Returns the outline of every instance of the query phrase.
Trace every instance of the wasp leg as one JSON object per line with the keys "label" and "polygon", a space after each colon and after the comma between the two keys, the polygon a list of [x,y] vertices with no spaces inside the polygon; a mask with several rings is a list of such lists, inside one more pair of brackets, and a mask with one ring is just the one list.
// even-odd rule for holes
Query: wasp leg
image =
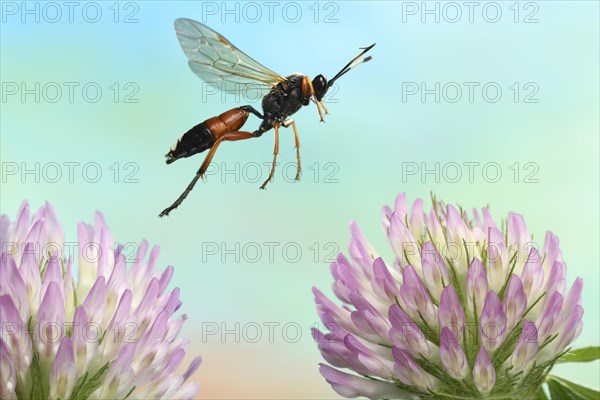
{"label": "wasp leg", "polygon": [[276,123],[273,125],[274,129],[275,142],[274,149],[272,167],[269,176],[265,182],[261,185],[260,189],[265,189],[266,186],[272,179],[273,178],[276,165],[276,161],[279,150],[279,123]]}
{"label": "wasp leg", "polygon": [[295,145],[297,158],[297,173],[295,179],[296,181],[300,181],[301,171],[300,146],[299,136],[298,135],[295,122],[293,119],[288,119],[290,120],[285,121],[282,125],[287,128],[291,125],[293,129],[295,141]]}
{"label": "wasp leg", "polygon": [[325,122],[323,116],[320,106],[319,102],[316,98],[315,92],[312,83],[309,78],[308,83],[310,90],[310,92],[313,98],[314,103],[316,104],[317,108],[320,118],[320,122]]}
{"label": "wasp leg", "polygon": [[264,120],[264,116],[258,111],[253,107],[250,105],[245,105],[238,108],[242,110],[253,114],[259,118]]}
{"label": "wasp leg", "polygon": [[184,191],[172,205],[161,212],[159,218],[167,215],[181,204],[192,190],[199,179],[204,175],[214,156],[221,142],[226,141],[235,141],[248,139],[257,137],[253,133],[242,131],[236,131],[227,133],[217,139],[207,155],[200,168],[190,183]]}
{"label": "wasp leg", "polygon": [[297,155],[297,173],[295,179],[297,181],[299,181],[301,176],[301,171],[302,171],[301,167],[300,148],[300,143],[299,138],[296,127],[295,121],[292,120],[292,126],[294,134],[296,151]]}
{"label": "wasp leg", "polygon": [[324,103],[322,99],[320,102],[320,104],[323,108],[325,112],[326,115],[330,114],[329,113],[327,108],[326,108]]}

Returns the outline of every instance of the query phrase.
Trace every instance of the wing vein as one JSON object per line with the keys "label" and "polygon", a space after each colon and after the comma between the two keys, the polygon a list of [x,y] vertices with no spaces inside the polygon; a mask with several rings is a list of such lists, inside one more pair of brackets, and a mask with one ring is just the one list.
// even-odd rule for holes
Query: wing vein
{"label": "wing vein", "polygon": [[215,31],[200,23],[189,19],[180,18],[175,21],[175,29],[181,46],[189,61],[189,66],[195,74],[208,83],[215,84],[218,89],[227,93],[244,94],[251,90],[258,91],[257,99],[260,98],[285,78],[282,77],[254,60],[233,45],[226,39]]}

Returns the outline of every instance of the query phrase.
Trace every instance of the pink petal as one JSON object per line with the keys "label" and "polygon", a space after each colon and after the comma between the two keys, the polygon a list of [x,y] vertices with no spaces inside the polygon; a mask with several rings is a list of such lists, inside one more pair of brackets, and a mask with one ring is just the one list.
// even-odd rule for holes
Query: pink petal
{"label": "pink petal", "polygon": [[545,287],[545,289],[548,293],[552,293],[556,291],[560,293],[564,293],[565,288],[565,284],[566,268],[562,262],[555,261],[552,265]]}
{"label": "pink petal", "polygon": [[350,294],[351,303],[356,307],[356,310],[351,312],[351,319],[359,330],[373,335],[377,335],[383,339],[387,338],[388,333],[390,326],[386,318],[370,303],[364,298],[360,292],[356,291]]}
{"label": "pink petal", "polygon": [[392,215],[389,236],[389,240],[393,250],[397,258],[402,261],[403,265],[409,264],[414,266],[417,270],[421,270],[421,265],[418,242],[417,242],[412,233],[405,224],[405,215],[396,212]]}
{"label": "pink petal", "polygon": [[0,298],[0,311],[1,321],[0,325],[1,333],[0,339],[4,342],[13,366],[20,371],[26,370],[30,365],[32,358],[32,345],[27,326],[18,311],[9,295],[2,295]]}
{"label": "pink petal", "polygon": [[50,371],[50,380],[49,378],[50,394],[51,398],[69,398],[77,380],[77,371],[74,363],[73,348],[71,341],[68,337],[62,337],[58,350]]}
{"label": "pink petal", "polygon": [[542,343],[552,334],[557,331],[562,321],[562,314],[563,298],[561,294],[555,291],[550,297],[542,313],[538,319],[538,333],[539,339]]}
{"label": "pink petal", "polygon": [[440,298],[442,290],[449,282],[448,272],[446,264],[434,245],[429,241],[423,245],[421,252],[423,275],[423,281],[433,296],[436,300]]}
{"label": "pink petal", "polygon": [[399,286],[393,277],[384,261],[379,257],[373,262],[373,271],[374,275],[371,281],[371,286],[380,299],[389,301],[393,303],[399,294]]}
{"label": "pink petal", "polygon": [[544,277],[544,272],[541,266],[541,258],[537,250],[533,246],[530,251],[521,274],[521,280],[523,284],[524,290],[528,297],[534,300],[540,295],[543,287]]}
{"label": "pink petal", "polygon": [[509,280],[504,297],[503,304],[503,310],[507,318],[507,328],[512,329],[519,322],[527,307],[527,298],[521,280],[516,275],[512,274]]}
{"label": "pink petal", "polygon": [[5,399],[9,399],[16,398],[16,393],[15,393],[17,381],[17,375],[15,367],[8,354],[9,350],[8,347],[2,339],[0,339],[0,377],[1,375],[0,384],[0,398]]}
{"label": "pink petal", "polygon": [[196,357],[190,364],[183,376],[184,381],[185,381],[197,370],[200,365],[202,361],[202,357]]}
{"label": "pink petal", "polygon": [[430,351],[428,343],[420,328],[411,320],[409,316],[405,314],[397,304],[393,304],[389,310],[388,316],[392,327],[389,333],[390,338],[393,345],[402,349],[406,350],[413,355],[417,356],[417,355],[421,354],[427,357],[430,355]]}
{"label": "pink petal", "polygon": [[442,364],[448,373],[455,379],[463,380],[469,374],[469,365],[465,354],[452,332],[448,327],[443,327],[440,337],[440,356]]}
{"label": "pink petal", "polygon": [[510,365],[512,365],[515,373],[522,370],[537,356],[539,343],[538,340],[538,330],[536,326],[532,321],[524,320],[523,323],[522,333],[519,339],[516,347],[513,352]]}
{"label": "pink petal", "polygon": [[420,239],[423,234],[424,213],[423,212],[423,199],[416,199],[413,204],[409,221],[409,225],[410,229],[414,236]]}
{"label": "pink petal", "polygon": [[476,357],[473,369],[473,380],[475,385],[481,394],[485,395],[489,394],[495,385],[496,375],[495,369],[485,348],[481,347]]}
{"label": "pink petal", "polygon": [[466,319],[464,312],[459,300],[457,293],[452,285],[448,285],[443,291],[441,297],[439,309],[438,311],[440,328],[448,327],[453,332],[454,336],[461,340]]}
{"label": "pink petal", "polygon": [[523,247],[520,245],[530,242],[530,236],[527,230],[525,222],[523,218],[520,214],[510,212],[508,218],[508,240],[509,244],[519,243],[519,248]]}
{"label": "pink petal", "polygon": [[466,288],[467,292],[467,302],[468,308],[471,313],[475,310],[473,300],[477,306],[477,315],[481,315],[485,299],[488,289],[487,277],[483,265],[479,259],[474,258],[467,272],[467,284]]}
{"label": "pink petal", "polygon": [[566,316],[572,313],[576,306],[581,304],[581,297],[583,286],[583,279],[579,276],[574,282],[571,287],[567,295],[564,303],[563,312],[563,316],[567,317]]}
{"label": "pink petal", "polygon": [[412,266],[408,264],[403,271],[403,283],[400,288],[400,295],[408,311],[414,319],[420,319],[419,313],[424,318],[426,322],[432,325],[436,322],[435,308],[424,285]]}
{"label": "pink petal", "polygon": [[495,292],[489,291],[486,297],[480,320],[480,335],[483,346],[490,352],[495,351],[504,341],[507,332],[507,318],[503,310],[502,305],[498,296]]}
{"label": "pink petal", "polygon": [[393,398],[402,398],[407,394],[392,383],[375,381],[342,372],[325,364],[320,364],[320,371],[321,374],[338,394],[348,398],[352,398],[362,396],[372,399]]}
{"label": "pink petal", "polygon": [[434,384],[431,376],[424,371],[412,358],[406,351],[396,347],[392,347],[392,353],[396,364],[394,370],[395,375],[399,380],[408,385],[417,387],[419,389],[425,391],[434,387]]}
{"label": "pink petal", "polygon": [[29,309],[29,300],[27,296],[27,291],[26,286],[13,257],[3,253],[0,257],[0,293],[9,295],[18,310],[21,317],[24,321],[28,319],[30,314]]}
{"label": "pink petal", "polygon": [[499,292],[505,281],[506,274],[508,270],[509,257],[502,233],[496,227],[490,227],[488,231],[488,277],[489,289],[494,291]]}
{"label": "pink petal", "polygon": [[42,356],[49,358],[53,357],[56,353],[60,341],[66,334],[64,315],[64,301],[62,295],[62,289],[56,282],[51,282],[48,287],[39,309],[36,323],[38,337],[40,338],[38,345],[38,350]]}

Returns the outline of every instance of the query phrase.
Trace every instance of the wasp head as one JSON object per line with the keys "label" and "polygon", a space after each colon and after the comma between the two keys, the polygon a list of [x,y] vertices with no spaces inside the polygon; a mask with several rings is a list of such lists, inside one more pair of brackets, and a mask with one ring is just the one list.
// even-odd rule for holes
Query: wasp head
{"label": "wasp head", "polygon": [[317,101],[321,101],[325,95],[329,87],[328,81],[327,80],[323,75],[319,74],[319,75],[315,77],[312,81],[312,85],[314,90],[315,96]]}

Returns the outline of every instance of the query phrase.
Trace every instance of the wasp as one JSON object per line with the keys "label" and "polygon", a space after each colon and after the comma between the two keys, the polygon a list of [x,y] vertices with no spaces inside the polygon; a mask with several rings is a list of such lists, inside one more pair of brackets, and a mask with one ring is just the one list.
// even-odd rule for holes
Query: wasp
{"label": "wasp", "polygon": [[[203,177],[220,144],[225,141],[236,141],[256,138],[273,129],[275,138],[272,166],[268,177],[259,188],[264,189],[273,178],[279,149],[279,129],[292,127],[295,141],[297,164],[296,180],[300,179],[301,172],[300,151],[300,143],[294,119],[289,118],[303,106],[309,105],[311,101],[316,105],[321,122],[324,122],[323,113],[329,114],[322,100],[329,89],[339,78],[358,65],[371,60],[371,56],[359,59],[376,44],[364,48],[331,79],[327,80],[321,73],[311,80],[307,75],[296,73],[283,77],[260,64],[244,53],[216,31],[194,20],[179,17],[174,23],[176,33],[181,46],[188,59],[189,67],[195,74],[208,83],[215,84],[219,90],[238,95],[252,91],[262,96],[262,114],[249,104],[229,110],[215,117],[210,118],[188,130],[171,148],[166,155],[166,163],[170,164],[181,158],[187,157],[209,150],[202,164],[193,179],[184,191],[172,205],[161,212],[160,217],[165,216],[180,205],[191,191],[199,179]],[[258,129],[252,132],[240,130],[251,113],[262,121]]]}

